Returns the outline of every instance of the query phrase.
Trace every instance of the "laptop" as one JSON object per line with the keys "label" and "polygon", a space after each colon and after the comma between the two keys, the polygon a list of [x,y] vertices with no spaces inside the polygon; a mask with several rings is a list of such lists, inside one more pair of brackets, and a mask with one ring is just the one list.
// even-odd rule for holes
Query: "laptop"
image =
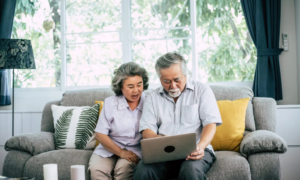
{"label": "laptop", "polygon": [[142,155],[144,163],[147,164],[161,162],[183,159],[184,159],[191,153],[196,150],[196,144],[197,146],[196,137],[196,133],[187,133],[189,134],[185,134],[169,136],[145,139],[141,140]]}

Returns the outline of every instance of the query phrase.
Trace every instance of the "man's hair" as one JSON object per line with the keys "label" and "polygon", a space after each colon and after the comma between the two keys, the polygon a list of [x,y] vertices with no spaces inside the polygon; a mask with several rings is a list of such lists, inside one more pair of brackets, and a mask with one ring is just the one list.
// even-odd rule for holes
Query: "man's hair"
{"label": "man's hair", "polygon": [[143,83],[143,90],[147,90],[149,85],[149,79],[147,71],[146,72],[145,68],[141,67],[137,64],[133,62],[127,62],[129,63],[122,64],[119,68],[114,70],[114,76],[112,79],[112,84],[111,82],[112,89],[115,93],[118,96],[123,95],[122,90],[124,80],[128,78],[128,77],[132,77],[136,75],[142,77]]}
{"label": "man's hair", "polygon": [[182,74],[183,73],[186,77],[187,73],[187,63],[183,56],[176,52],[169,52],[164,55],[158,58],[155,65],[155,69],[158,76],[161,77],[160,70],[162,69],[166,69],[170,67],[175,64],[179,64],[180,62]]}

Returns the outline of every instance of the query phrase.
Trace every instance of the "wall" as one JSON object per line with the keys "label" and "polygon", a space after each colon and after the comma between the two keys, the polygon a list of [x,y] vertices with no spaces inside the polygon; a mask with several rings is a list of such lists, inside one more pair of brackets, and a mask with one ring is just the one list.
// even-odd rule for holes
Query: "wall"
{"label": "wall", "polygon": [[[277,101],[278,105],[291,104],[299,104],[298,97],[298,78],[297,71],[298,73],[297,62],[297,50],[296,35],[295,4],[295,0],[281,0],[281,31],[280,35],[282,35],[282,32],[287,32],[289,37],[288,36],[289,44],[289,51],[283,51],[279,58],[280,58],[280,64],[282,84],[283,100]],[[280,44],[282,44],[282,40],[281,38]]]}
{"label": "wall", "polygon": [[[297,45],[300,45],[300,0],[295,0],[295,13],[296,29],[296,33]],[[298,50],[297,53],[297,57],[298,67],[297,65],[298,73],[298,102],[300,105],[300,51]],[[299,49],[300,48],[296,48],[298,49]]]}
{"label": "wall", "polygon": [[300,105],[281,105],[277,106],[277,122],[276,133],[282,137],[286,142],[288,146],[288,150],[285,154],[281,155],[280,160],[281,160],[282,178],[284,180],[298,180],[300,175],[300,138],[299,140],[300,133],[299,129],[300,123]]}

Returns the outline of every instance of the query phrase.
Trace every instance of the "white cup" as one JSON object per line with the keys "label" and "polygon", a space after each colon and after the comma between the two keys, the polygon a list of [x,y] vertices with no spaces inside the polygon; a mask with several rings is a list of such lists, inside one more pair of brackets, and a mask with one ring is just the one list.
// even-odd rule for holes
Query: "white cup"
{"label": "white cup", "polygon": [[57,164],[47,164],[43,165],[43,168],[44,180],[58,180]]}
{"label": "white cup", "polygon": [[71,180],[85,180],[85,166],[83,165],[72,165],[71,168]]}

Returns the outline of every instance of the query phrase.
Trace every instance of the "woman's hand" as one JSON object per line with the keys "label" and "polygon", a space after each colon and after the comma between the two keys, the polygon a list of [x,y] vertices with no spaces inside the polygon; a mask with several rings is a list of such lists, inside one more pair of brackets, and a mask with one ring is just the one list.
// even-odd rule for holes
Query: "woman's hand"
{"label": "woman's hand", "polygon": [[123,149],[121,152],[120,156],[121,157],[119,158],[126,159],[130,162],[135,163],[133,164],[138,164],[138,163],[140,159],[134,152]]}

